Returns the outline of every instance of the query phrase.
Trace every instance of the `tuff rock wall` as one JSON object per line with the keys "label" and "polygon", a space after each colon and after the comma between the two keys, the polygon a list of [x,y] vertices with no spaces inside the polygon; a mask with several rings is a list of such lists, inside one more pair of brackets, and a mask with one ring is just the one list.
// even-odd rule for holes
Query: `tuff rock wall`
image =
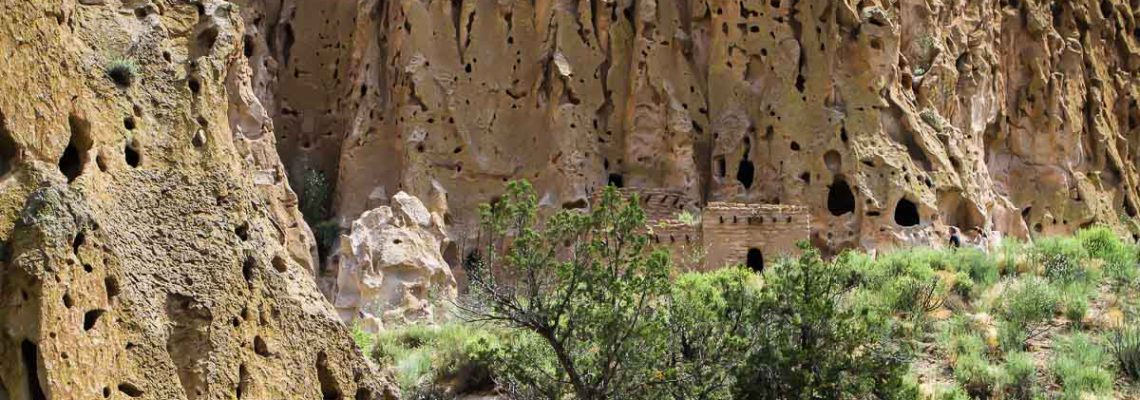
{"label": "tuff rock wall", "polygon": [[1138,116],[1138,2],[1119,0],[616,0],[612,1],[362,0],[245,2],[259,33],[248,41],[264,68],[262,97],[278,126],[278,146],[290,169],[319,168],[336,177],[336,209],[343,226],[400,189],[421,197],[441,188],[447,195],[449,227],[459,243],[472,230],[476,204],[494,199],[505,180],[523,178],[534,182],[545,205],[578,208],[605,183],[682,191],[699,200],[805,205],[812,212],[812,241],[826,248],[876,248],[908,243],[943,242],[949,225],[991,237],[1064,233],[1099,221],[1136,234]]}
{"label": "tuff rock wall", "polygon": [[[275,148],[271,119],[255,94],[259,83],[243,54],[243,24],[237,7],[224,1],[136,0],[0,0],[0,249],[0,398],[16,400],[121,398],[172,399],[395,398],[395,390],[357,350],[343,324],[312,280],[312,237],[300,216]],[[138,71],[130,81],[112,79],[105,70],[119,57],[132,60]]]}

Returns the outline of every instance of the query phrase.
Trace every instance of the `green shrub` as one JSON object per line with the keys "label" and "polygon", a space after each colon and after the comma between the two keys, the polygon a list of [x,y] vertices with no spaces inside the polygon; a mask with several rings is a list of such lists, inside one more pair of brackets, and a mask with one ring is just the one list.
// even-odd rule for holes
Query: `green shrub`
{"label": "green shrub", "polygon": [[1060,295],[1056,288],[1043,279],[1032,276],[1028,276],[1011,283],[1005,292],[1002,307],[1003,318],[1020,325],[1026,325],[1045,321],[1053,317],[1059,309],[1060,303]]}
{"label": "green shrub", "polygon": [[1039,239],[1032,248],[1032,255],[1043,275],[1053,281],[1067,284],[1077,282],[1091,282],[1094,278],[1090,271],[1085,268],[1083,263],[1088,257],[1088,253],[1078,240],[1070,237],[1048,237]]}
{"label": "green shrub", "polygon": [[1036,392],[1036,366],[1034,360],[1029,354],[1022,352],[1013,352],[1006,355],[1005,359],[1003,379],[1002,385],[1004,393],[1011,399],[1032,399]]}
{"label": "green shrub", "polygon": [[1106,260],[1112,260],[1122,253],[1130,253],[1125,244],[1108,226],[1096,226],[1091,228],[1083,229],[1077,232],[1076,237],[1090,257]]}
{"label": "green shrub", "polygon": [[1097,344],[1089,335],[1082,333],[1076,333],[1071,335],[1054,338],[1054,356],[1050,363],[1050,369],[1056,382],[1062,387],[1063,397],[1067,399],[1079,399],[1087,395],[1103,395],[1111,392],[1113,385],[1113,375],[1108,368],[1108,356],[1103,347]]}
{"label": "green shrub", "polygon": [[987,398],[991,397],[1002,379],[1002,373],[1000,368],[990,364],[983,354],[961,354],[954,362],[954,378],[972,396],[976,398]]}
{"label": "green shrub", "polygon": [[1090,256],[1103,261],[1105,274],[1114,288],[1119,291],[1134,287],[1140,279],[1140,272],[1137,268],[1137,247],[1126,243],[1109,228],[1104,226],[1098,226],[1093,228],[1083,229],[1077,233],[1077,238]]}
{"label": "green shrub", "polygon": [[1140,381],[1140,328],[1133,325],[1129,325],[1110,333],[1109,340],[1110,348],[1118,364],[1120,372],[1126,377],[1134,381]]}
{"label": "green shrub", "polygon": [[945,387],[939,388],[936,392],[933,397],[939,400],[973,400],[968,392],[956,383]]}
{"label": "green shrub", "polygon": [[963,248],[954,253],[955,262],[958,270],[967,274],[973,282],[979,286],[979,289],[984,289],[996,283],[1000,277],[1000,267],[995,259],[988,254],[979,249],[973,248]]}
{"label": "green shrub", "polygon": [[306,221],[313,225],[328,218],[330,211],[330,203],[332,199],[333,187],[331,183],[324,172],[316,169],[306,169],[301,177],[299,199],[299,208]]}
{"label": "green shrub", "polygon": [[845,300],[851,275],[849,266],[841,262],[823,262],[818,251],[801,243],[803,255],[797,259],[778,262],[764,272],[763,303],[759,320],[763,323],[759,345],[744,366],[738,370],[738,393],[734,399],[809,398],[890,398],[904,388],[903,379],[905,372],[904,353],[901,349],[893,326],[863,313],[862,309],[852,306]]}
{"label": "green shrub", "polygon": [[397,380],[402,390],[427,394],[434,393],[436,387],[444,383],[454,391],[483,390],[493,388],[493,377],[504,349],[498,333],[475,325],[447,324],[441,326],[411,325],[387,329],[372,339],[372,356],[380,365],[393,366]]}
{"label": "green shrub", "polygon": [[1060,309],[1061,301],[1059,291],[1043,279],[1035,276],[1026,276],[1010,284],[1005,293],[1001,307],[1001,315],[1004,320],[999,326],[999,336],[1003,349],[1010,350],[1020,350],[1028,340],[1041,334],[1044,330],[1043,323],[1051,319]]}
{"label": "green shrub", "polygon": [[946,290],[941,281],[936,277],[932,277],[927,280],[923,280],[910,276],[902,276],[892,282],[886,289],[885,295],[892,308],[897,311],[920,317],[941,307],[945,298]]}
{"label": "green shrub", "polygon": [[134,60],[121,57],[112,59],[104,68],[106,75],[119,86],[130,86],[131,84],[139,74],[140,68]]}
{"label": "green shrub", "polygon": [[1083,285],[1071,285],[1062,291],[1062,298],[1064,314],[1067,319],[1076,327],[1082,326],[1083,320],[1089,309],[1089,299],[1090,295]]}

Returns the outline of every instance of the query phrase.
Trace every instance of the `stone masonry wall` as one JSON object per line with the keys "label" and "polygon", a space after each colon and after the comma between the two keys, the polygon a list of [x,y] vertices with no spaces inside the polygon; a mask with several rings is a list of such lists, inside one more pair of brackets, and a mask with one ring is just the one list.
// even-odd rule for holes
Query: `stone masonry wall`
{"label": "stone masonry wall", "polygon": [[781,255],[796,253],[796,242],[809,239],[811,222],[810,215],[805,207],[780,205],[767,205],[713,202],[706,207],[702,214],[702,239],[706,245],[707,257],[705,261],[705,269],[713,269],[736,264],[747,264],[749,249],[756,249],[761,252],[764,262],[769,262]]}

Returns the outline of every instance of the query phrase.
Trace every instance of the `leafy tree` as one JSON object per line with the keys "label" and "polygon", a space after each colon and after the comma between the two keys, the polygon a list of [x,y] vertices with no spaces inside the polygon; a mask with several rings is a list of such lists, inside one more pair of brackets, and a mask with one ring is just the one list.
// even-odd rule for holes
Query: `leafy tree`
{"label": "leafy tree", "polygon": [[747,356],[760,342],[760,300],[761,286],[757,274],[738,266],[707,273],[689,273],[678,278],[674,283],[669,300],[666,326],[668,330],[669,339],[664,360],[665,379],[659,398],[695,400],[702,399],[734,399],[733,387],[736,377],[734,371],[747,361]]}
{"label": "leafy tree", "polygon": [[763,274],[765,284],[761,306],[763,323],[760,344],[741,371],[738,382],[740,399],[771,399],[864,398],[871,397],[888,398],[903,385],[905,363],[897,343],[891,339],[891,327],[879,319],[873,318],[845,300],[853,274],[844,263],[824,263],[818,251],[801,242],[802,254],[798,260],[779,262]]}
{"label": "leafy tree", "polygon": [[614,188],[606,188],[598,206],[588,213],[569,210],[558,211],[542,226],[538,223],[536,198],[530,184],[512,181],[499,202],[482,207],[481,256],[472,258],[468,264],[472,298],[462,306],[478,320],[489,321],[532,332],[542,339],[559,366],[557,372],[535,367],[528,373],[565,386],[580,400],[635,398],[648,392],[658,381],[648,366],[658,362],[661,352],[664,327],[654,305],[668,290],[669,257],[664,252],[648,252],[648,238],[644,232],[646,218],[636,199],[622,200]]}

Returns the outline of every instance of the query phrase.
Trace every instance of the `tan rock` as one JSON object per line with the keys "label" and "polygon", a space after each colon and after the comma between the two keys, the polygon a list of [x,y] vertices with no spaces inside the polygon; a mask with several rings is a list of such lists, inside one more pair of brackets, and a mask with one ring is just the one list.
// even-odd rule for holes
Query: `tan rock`
{"label": "tan rock", "polygon": [[[114,398],[175,399],[395,398],[397,390],[368,363],[312,279],[312,240],[300,218],[276,152],[272,122],[254,94],[252,71],[242,55],[243,24],[234,5],[221,1],[43,1],[3,1],[0,23],[0,242],[0,393],[13,400]],[[129,60],[114,80],[107,70],[115,57]]]}
{"label": "tan rock", "polygon": [[450,235],[459,243],[475,234],[477,204],[494,200],[506,179],[530,179],[546,207],[575,207],[606,183],[680,191],[704,204],[717,201],[806,205],[811,209],[813,243],[831,250],[945,242],[949,225],[982,233],[977,242],[992,245],[999,237],[1065,233],[1099,221],[1138,234],[1135,152],[1140,111],[1135,105],[1140,48],[1130,27],[1133,6],[1120,0],[1063,2],[795,1],[536,1],[383,2],[368,0],[247,2],[263,17],[255,24],[261,32],[277,32],[255,41],[267,67],[256,81],[276,82],[260,94],[274,100],[280,148],[292,170],[312,164],[337,175],[337,212],[349,221],[376,206],[375,201],[401,189],[424,199],[437,185],[446,191]]}
{"label": "tan rock", "polygon": [[354,222],[348,234],[342,236],[337,252],[332,256],[334,267],[339,274],[332,298],[344,321],[351,321],[358,317],[401,323],[420,320],[433,321],[437,316],[436,306],[455,299],[457,292],[455,279],[441,252],[446,239],[439,218],[434,218],[420,200],[400,191],[391,200],[391,206],[383,206],[366,212]]}

